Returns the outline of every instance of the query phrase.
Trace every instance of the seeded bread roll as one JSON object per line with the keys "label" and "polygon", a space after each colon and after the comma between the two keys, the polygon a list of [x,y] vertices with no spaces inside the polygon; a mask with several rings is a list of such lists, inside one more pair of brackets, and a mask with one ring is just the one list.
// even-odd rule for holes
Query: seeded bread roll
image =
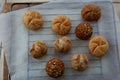
{"label": "seeded bread roll", "polygon": [[64,15],[59,15],[55,17],[52,22],[52,31],[56,33],[56,34],[63,35],[68,34],[70,32],[71,28],[71,23],[72,25],[70,18]]}
{"label": "seeded bread roll", "polygon": [[71,40],[67,37],[63,37],[59,39],[57,39],[54,43],[54,47],[56,51],[66,53],[69,51],[70,51],[72,44]]}
{"label": "seeded bread roll", "polygon": [[73,69],[79,71],[83,71],[87,68],[88,64],[88,58],[86,54],[74,54],[72,57],[71,61],[72,67]]}
{"label": "seeded bread roll", "polygon": [[34,31],[38,30],[42,27],[44,22],[43,21],[42,15],[39,13],[35,11],[29,10],[31,11],[27,11],[24,15],[23,18],[23,22],[26,28],[27,28]]}
{"label": "seeded bread roll", "polygon": [[55,78],[62,76],[64,72],[64,64],[61,60],[57,58],[52,58],[54,59],[50,59],[47,63],[46,66],[46,71],[49,76]]}
{"label": "seeded bread roll", "polygon": [[78,36],[78,38],[83,40],[87,40],[92,36],[93,30],[92,26],[88,23],[84,22],[82,22],[76,27],[75,32],[77,38]]}
{"label": "seeded bread roll", "polygon": [[93,37],[89,42],[89,46],[88,44],[89,50],[93,56],[100,58],[100,57],[104,56],[107,52],[109,48],[109,46],[108,42],[106,38],[102,36],[97,36]]}
{"label": "seeded bread roll", "polygon": [[83,7],[81,11],[81,14],[84,19],[88,21],[96,21],[100,19],[101,15],[101,10],[99,6],[95,4],[88,4],[84,6]]}
{"label": "seeded bread roll", "polygon": [[47,46],[44,42],[40,41],[35,41],[37,42],[34,42],[30,48],[30,52],[31,56],[37,59],[41,58],[43,56],[47,53]]}

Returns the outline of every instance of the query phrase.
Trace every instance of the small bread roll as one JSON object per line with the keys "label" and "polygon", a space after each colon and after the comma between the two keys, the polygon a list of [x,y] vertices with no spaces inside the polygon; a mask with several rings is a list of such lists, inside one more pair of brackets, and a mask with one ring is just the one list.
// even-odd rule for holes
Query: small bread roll
{"label": "small bread roll", "polygon": [[96,21],[100,19],[101,15],[101,9],[98,5],[94,4],[88,4],[84,6],[83,7],[81,11],[81,14],[84,19],[88,21]]}
{"label": "small bread roll", "polygon": [[27,28],[34,31],[37,30],[38,30],[42,27],[44,22],[43,21],[42,15],[39,13],[35,11],[29,10],[31,11],[27,11],[24,15],[23,18],[23,22],[26,28]]}
{"label": "small bread roll", "polygon": [[52,31],[56,33],[56,34],[63,35],[68,34],[70,32],[71,28],[71,22],[70,18],[64,15],[59,15],[55,17],[52,22]]}
{"label": "small bread roll", "polygon": [[92,26],[88,23],[86,22],[82,22],[76,27],[75,32],[76,37],[78,37],[78,38],[83,40],[87,40],[92,36],[93,30]]}
{"label": "small bread roll", "polygon": [[83,71],[87,68],[88,64],[88,58],[86,54],[74,54],[71,59],[71,64],[73,69],[79,71]]}
{"label": "small bread roll", "polygon": [[49,76],[55,78],[62,76],[64,73],[64,68],[65,70],[64,63],[59,59],[57,58],[53,58],[49,60],[46,65],[46,71]]}
{"label": "small bread roll", "polygon": [[101,57],[105,55],[107,52],[109,48],[109,46],[108,42],[105,37],[101,36],[97,36],[93,37],[89,42],[89,46],[88,44],[89,50],[93,56],[97,57]]}
{"label": "small bread roll", "polygon": [[54,47],[56,51],[66,53],[69,51],[70,51],[72,44],[71,40],[67,37],[63,37],[59,39],[57,39],[54,43]]}
{"label": "small bread roll", "polygon": [[47,53],[47,46],[44,42],[40,41],[35,41],[37,42],[34,42],[30,48],[30,53],[32,57],[37,59],[42,57],[43,56]]}

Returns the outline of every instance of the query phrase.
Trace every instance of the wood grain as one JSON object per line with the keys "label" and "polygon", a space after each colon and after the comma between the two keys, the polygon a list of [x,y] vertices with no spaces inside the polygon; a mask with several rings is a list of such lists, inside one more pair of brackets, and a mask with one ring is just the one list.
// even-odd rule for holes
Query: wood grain
{"label": "wood grain", "polygon": [[120,0],[111,0],[114,2],[120,2]]}
{"label": "wood grain", "polygon": [[5,55],[2,49],[0,59],[0,80],[9,80],[8,77],[9,71],[8,70],[8,66],[6,60]]}
{"label": "wood grain", "polygon": [[114,3],[114,6],[117,12],[117,14],[120,20],[120,3]]}
{"label": "wood grain", "polygon": [[47,2],[52,0],[7,0],[8,3],[13,3],[11,2],[18,3],[30,3],[43,2]]}

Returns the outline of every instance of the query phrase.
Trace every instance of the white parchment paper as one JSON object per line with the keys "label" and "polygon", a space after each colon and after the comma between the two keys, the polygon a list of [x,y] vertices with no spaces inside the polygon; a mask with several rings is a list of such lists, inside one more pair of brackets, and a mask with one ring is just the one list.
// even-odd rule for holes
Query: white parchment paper
{"label": "white parchment paper", "polygon": [[[54,57],[57,57],[64,61],[65,65],[65,72],[63,76],[57,79],[58,80],[79,80],[77,79],[84,80],[119,80],[120,69],[119,58],[119,49],[120,39],[119,34],[120,30],[119,27],[119,22],[116,18],[115,14],[114,9],[111,2],[107,0],[105,1],[101,1],[95,0],[97,1],[86,0],[82,1],[78,0],[64,0],[66,1],[60,0],[56,0],[56,2],[45,3],[45,4],[16,11],[5,14],[1,14],[0,17],[0,23],[1,25],[0,30],[0,35],[1,39],[0,40],[4,43],[4,47],[6,52],[7,60],[9,67],[10,72],[12,79],[13,80],[53,80],[55,79],[51,78],[46,74],[45,69],[46,62],[50,59]],[[87,50],[88,41],[90,40],[85,41],[77,39],[74,34],[74,30],[77,25],[84,20],[81,18],[80,11],[83,5],[88,3],[94,3],[100,6],[102,10],[102,14],[101,19],[97,22],[89,22],[93,25],[94,32],[93,36],[97,35],[101,35],[105,36],[108,40],[110,45],[110,48],[107,54],[103,58],[99,59],[94,57],[90,55],[88,49]],[[67,54],[63,54],[54,52],[53,43],[55,39],[62,37],[62,36],[57,35],[51,31],[51,22],[54,17],[59,14],[63,14],[67,16],[69,16],[72,21],[72,29],[70,33],[71,34],[65,35],[69,37],[70,37],[73,43],[73,47],[71,51]],[[24,13],[29,10],[34,10],[39,12],[43,15],[44,21],[44,25],[42,29],[36,32],[27,30],[24,26],[22,21],[22,17]],[[71,67],[70,62],[71,55],[75,54],[76,53],[84,53],[88,55],[89,57],[89,65],[87,70],[83,72],[74,71]],[[48,47],[48,54],[41,59],[37,60],[33,58],[29,55],[29,48],[34,41],[36,41],[37,40],[42,40],[47,43]]]}

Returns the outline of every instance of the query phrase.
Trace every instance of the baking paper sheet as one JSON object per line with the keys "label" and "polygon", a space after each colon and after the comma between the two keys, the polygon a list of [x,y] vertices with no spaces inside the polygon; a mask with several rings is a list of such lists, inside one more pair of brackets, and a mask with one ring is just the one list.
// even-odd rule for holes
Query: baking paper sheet
{"label": "baking paper sheet", "polygon": [[[5,26],[4,27],[6,31],[4,32],[6,40],[4,42],[9,44],[10,45],[6,47],[5,46],[8,59],[8,61],[11,77],[12,75],[12,80],[53,80],[55,79],[51,78],[46,74],[45,69],[46,62],[50,59],[54,57],[57,57],[61,59],[65,64],[65,72],[63,76],[59,78],[56,79],[59,80],[119,80],[120,71],[119,52],[119,43],[115,21],[115,16],[114,9],[111,2],[109,1],[102,1],[84,2],[77,0],[71,1],[73,0],[68,0],[64,1],[58,0],[58,2],[54,2],[48,3],[41,5],[24,9],[5,14],[2,15],[4,16],[0,16],[1,24]],[[101,59],[93,57],[89,52],[88,49],[88,41],[80,40],[76,38],[74,32],[75,28],[80,22],[84,21],[81,17],[81,9],[83,5],[87,4],[89,3],[94,3],[100,6],[102,10],[102,14],[101,19],[97,22],[90,22],[94,29],[93,36],[98,35],[102,35],[106,37],[110,45],[110,47],[108,53],[102,58]],[[67,36],[68,37],[72,40],[72,45],[73,43],[72,49],[69,53],[65,54],[57,53],[54,51],[53,44],[54,40],[59,39],[57,38],[63,37],[52,32],[51,27],[51,22],[53,18],[59,14],[63,14],[69,17],[72,21],[72,28],[70,32]],[[28,30],[24,27],[22,20],[24,13],[29,10],[34,10],[39,12],[43,15],[44,21],[45,21],[42,29],[36,32]],[[74,71],[71,67],[70,61],[71,55],[75,54],[76,53],[83,53],[87,54],[89,58],[89,63],[88,68],[85,72]],[[41,40],[47,43],[48,47],[48,54],[39,60],[37,60],[33,58],[29,55],[29,48],[35,40]],[[5,19],[6,19],[5,22],[1,21]]]}

